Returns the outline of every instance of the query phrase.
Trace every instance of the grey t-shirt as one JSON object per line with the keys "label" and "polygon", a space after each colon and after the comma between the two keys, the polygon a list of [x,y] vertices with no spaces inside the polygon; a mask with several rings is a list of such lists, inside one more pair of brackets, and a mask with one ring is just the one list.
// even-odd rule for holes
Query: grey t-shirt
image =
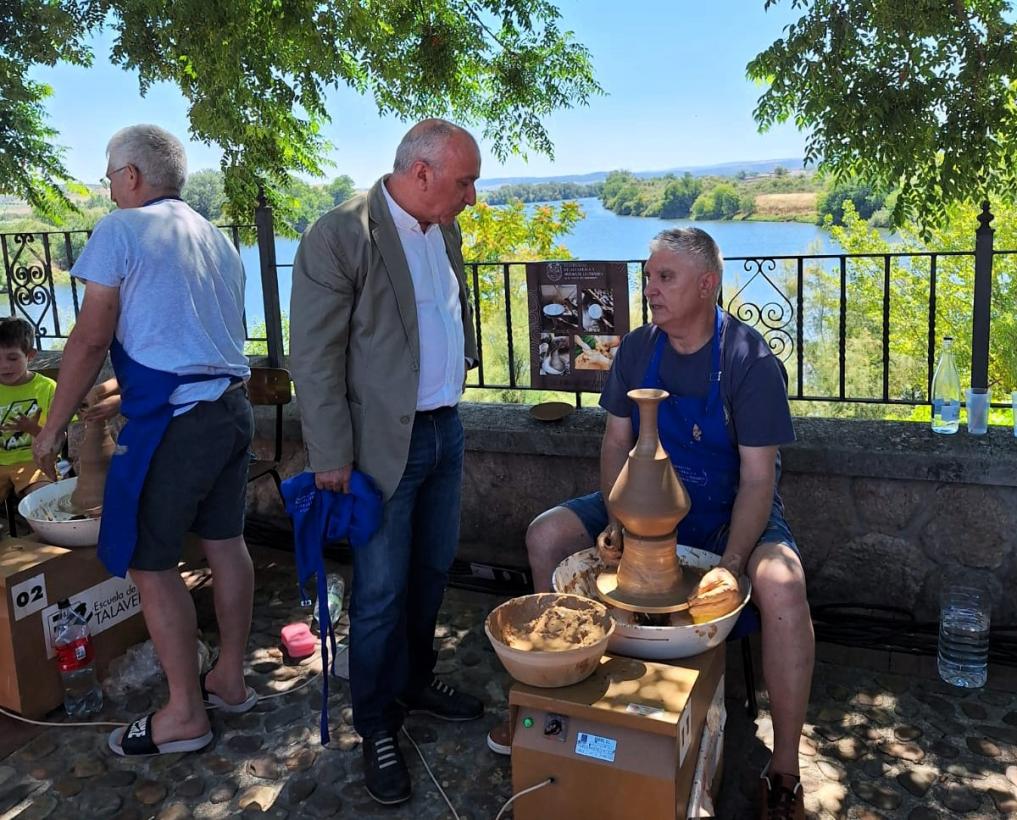
{"label": "grey t-shirt", "polygon": [[[726,427],[735,445],[754,446],[774,446],[792,442],[795,438],[787,397],[787,376],[785,368],[756,330],[725,313],[721,331],[721,393],[724,403]],[[601,406],[615,416],[630,417],[634,404],[625,393],[641,386],[660,330],[649,323],[624,336],[600,399]],[[712,338],[700,350],[688,355],[679,354],[670,344],[665,343],[660,365],[660,373],[665,389],[675,395],[704,397],[708,396],[712,346]]]}
{"label": "grey t-shirt", "polygon": [[[245,379],[251,374],[244,348],[245,332],[243,322],[245,273],[238,252],[217,228],[179,199],[164,199],[145,206],[114,211],[99,221],[70,273],[78,279],[120,289],[120,311],[115,335],[130,357],[145,366],[182,375],[224,374]],[[229,384],[228,377],[182,385],[170,396],[170,402],[179,405],[218,398]]]}

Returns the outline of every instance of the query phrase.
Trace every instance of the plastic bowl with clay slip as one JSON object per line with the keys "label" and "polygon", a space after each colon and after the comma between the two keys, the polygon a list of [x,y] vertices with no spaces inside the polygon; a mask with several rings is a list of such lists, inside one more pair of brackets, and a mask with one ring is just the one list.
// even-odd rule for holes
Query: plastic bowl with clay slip
{"label": "plastic bowl with clay slip", "polygon": [[575,409],[573,405],[565,402],[546,402],[532,406],[530,412],[533,418],[539,421],[546,422],[560,421],[572,413]]}
{"label": "plastic bowl with clay slip", "polygon": [[[554,593],[539,593],[510,599],[491,612],[485,620],[485,632],[497,655],[508,673],[519,682],[538,687],[556,687],[572,685],[586,678],[595,671],[614,631],[614,622],[603,604],[582,596]],[[604,634],[595,644],[557,650],[525,649],[511,647],[506,639],[506,631],[513,627],[518,628],[536,618],[548,607],[576,610],[593,618]]]}

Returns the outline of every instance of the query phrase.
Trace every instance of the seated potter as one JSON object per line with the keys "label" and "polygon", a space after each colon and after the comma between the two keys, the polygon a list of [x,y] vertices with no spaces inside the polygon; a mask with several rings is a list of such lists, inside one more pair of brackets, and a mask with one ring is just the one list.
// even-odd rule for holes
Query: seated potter
{"label": "seated potter", "polygon": [[601,450],[601,492],[568,501],[540,515],[530,524],[526,541],[537,592],[549,590],[554,569],[565,557],[597,542],[604,560],[620,559],[618,527],[610,521],[603,499],[613,486],[636,439],[639,420],[627,391],[641,387],[660,388],[671,394],[659,405],[658,424],[661,442],[690,496],[691,510],[678,526],[677,541],[721,555],[719,566],[699,587],[700,604],[708,604],[712,591],[732,588],[738,575],[748,574],[762,622],[763,671],[769,690],[774,733],[773,756],[760,779],[761,817],[804,818],[804,803],[799,776],[798,747],[810,689],[815,646],[801,561],[778,494],[779,446],[795,439],[786,395],[786,371],[759,333],[718,307],[724,259],[710,235],[695,227],[664,231],[651,242],[651,254],[645,266],[644,292],[652,314],[652,323],[631,332],[622,340],[600,402],[608,414]]}

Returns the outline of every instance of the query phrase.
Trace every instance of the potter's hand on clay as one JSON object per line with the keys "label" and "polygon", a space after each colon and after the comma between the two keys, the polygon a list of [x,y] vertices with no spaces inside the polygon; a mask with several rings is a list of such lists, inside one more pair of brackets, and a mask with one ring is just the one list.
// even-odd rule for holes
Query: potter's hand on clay
{"label": "potter's hand on clay", "polygon": [[736,609],[741,601],[741,592],[737,579],[727,568],[717,566],[710,570],[704,575],[688,600],[690,615],[695,623],[700,623],[721,617]]}
{"label": "potter's hand on clay", "polygon": [[330,490],[334,492],[348,493],[350,478],[352,470],[352,464],[348,464],[340,469],[315,473],[315,483],[317,488],[325,490]]}
{"label": "potter's hand on clay", "polygon": [[621,561],[622,551],[621,530],[619,524],[615,522],[610,522],[603,532],[598,535],[596,542],[598,556],[603,563],[608,566],[616,566]]}
{"label": "potter's hand on clay", "polygon": [[106,421],[112,418],[119,414],[121,403],[121,395],[115,394],[90,403],[86,396],[86,404],[79,412],[79,417],[86,422],[97,422]]}
{"label": "potter's hand on clay", "polygon": [[36,464],[51,480],[56,481],[58,477],[55,465],[66,433],[65,429],[55,430],[45,426],[33,440],[32,447],[33,459]]}

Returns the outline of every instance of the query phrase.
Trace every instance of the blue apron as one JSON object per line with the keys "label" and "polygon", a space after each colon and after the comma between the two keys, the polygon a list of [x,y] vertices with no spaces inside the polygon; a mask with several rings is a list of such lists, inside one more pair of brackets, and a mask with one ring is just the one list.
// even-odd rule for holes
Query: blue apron
{"label": "blue apron", "polygon": [[[661,443],[688,492],[691,504],[690,513],[678,524],[677,543],[722,555],[740,478],[740,456],[726,429],[725,410],[720,388],[721,372],[721,336],[724,314],[718,306],[716,312],[714,332],[711,343],[711,362],[707,397],[669,395],[658,407],[658,429]],[[670,393],[660,375],[660,364],[668,339],[666,332],[658,331],[652,354],[640,387],[661,389]],[[741,615],[731,636],[749,634],[758,624],[758,613],[748,606]],[[633,429],[638,436],[639,416],[637,407],[632,410]]]}
{"label": "blue apron", "polygon": [[[677,535],[679,543],[714,552],[718,551],[711,542],[718,531],[729,523],[739,482],[740,460],[737,448],[732,442],[726,428],[724,407],[720,392],[721,364],[720,339],[724,313],[718,308],[716,312],[715,328],[711,344],[711,365],[707,397],[669,395],[658,407],[658,427],[661,443],[688,492],[691,503],[690,513],[680,522]],[[667,334],[659,330],[652,354],[640,387],[662,389],[670,393],[660,375],[660,363],[668,341]],[[638,436],[639,427],[638,408],[634,408],[632,416],[633,427]]]}
{"label": "blue apron", "polygon": [[[334,662],[337,647],[327,599],[326,571],[323,555],[323,545],[347,539],[354,548],[365,546],[380,526],[383,514],[382,495],[370,477],[354,469],[350,477],[348,494],[316,489],[314,473],[304,472],[280,482],[286,510],[293,521],[294,548],[301,605],[311,605],[306,596],[306,586],[312,575],[316,575],[319,629],[323,670],[331,670],[329,648]],[[322,675],[322,706],[320,712],[320,737],[323,747],[329,744],[328,709],[329,673]]]}
{"label": "blue apron", "polygon": [[147,367],[133,360],[126,352],[118,340],[114,338],[110,350],[110,357],[121,391],[121,414],[128,420],[117,438],[117,446],[110,463],[106,481],[97,555],[112,575],[124,577],[130,565],[137,542],[140,497],[153,455],[161,442],[176,408],[169,401],[170,396],[180,385],[223,378],[238,379],[227,374],[180,375]]}

